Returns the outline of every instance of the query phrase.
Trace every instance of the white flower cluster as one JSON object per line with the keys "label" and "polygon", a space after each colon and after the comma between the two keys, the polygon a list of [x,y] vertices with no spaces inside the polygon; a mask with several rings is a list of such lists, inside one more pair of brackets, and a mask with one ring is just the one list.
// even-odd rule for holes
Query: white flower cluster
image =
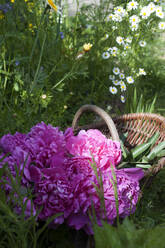
{"label": "white flower cluster", "polygon": [[107,20],[112,20],[116,22],[121,22],[123,19],[123,17],[127,16],[127,12],[123,7],[119,6],[115,8],[114,9],[114,13],[109,15],[108,14]]}
{"label": "white flower cluster", "polygon": [[[143,20],[148,19],[151,15],[155,13],[155,16],[159,18],[163,19],[165,15],[163,10],[162,7],[163,6],[157,5],[161,2],[157,0],[153,1],[155,2],[150,2],[148,5],[142,6],[136,1],[132,0],[133,1],[128,2],[125,10],[122,6],[117,6],[114,10],[109,16],[108,14],[107,20],[111,20],[115,22],[122,22],[124,17],[128,18],[127,17],[129,18],[130,27],[132,31],[136,31],[139,27],[139,23]],[[160,24],[159,27],[160,29],[164,29],[164,24]],[[134,13],[131,15],[132,10],[137,12],[137,14]]]}
{"label": "white flower cluster", "polygon": [[[132,41],[133,38],[129,36],[129,37],[126,38],[119,36],[116,37],[116,43],[117,41],[118,45],[122,45],[125,51],[126,50],[128,49],[132,47],[129,45],[133,42]],[[102,57],[103,59],[107,59],[111,56],[116,57],[121,52],[119,48],[115,46],[108,48],[107,51],[103,52]]]}
{"label": "white flower cluster", "polygon": [[[127,87],[127,84],[133,84],[134,82],[134,80],[132,76],[125,76],[124,72],[119,69],[121,68],[117,67],[114,67],[112,71],[114,73],[110,75],[109,74],[109,78],[112,82],[113,84],[114,85],[109,87],[109,91],[113,94],[117,94],[118,90],[116,86],[119,86],[120,91],[122,92],[126,91]],[[123,95],[121,97],[121,101],[124,102],[125,102],[125,99]]]}
{"label": "white flower cluster", "polygon": [[[133,84],[137,77],[142,76],[146,76],[147,74],[143,68],[136,68],[136,60],[137,59],[133,60],[139,50],[141,54],[144,54],[144,49],[147,45],[148,36],[145,33],[147,26],[148,30],[153,27],[154,33],[156,27],[155,23],[158,23],[159,30],[165,30],[165,21],[161,20],[164,18],[165,14],[163,4],[161,7],[161,0],[156,0],[148,1],[148,5],[145,1],[139,1],[133,0],[126,3],[126,7],[120,6],[115,7],[111,13],[106,17],[109,22],[113,36],[113,43],[111,43],[111,47],[106,50],[102,55],[102,59],[107,59],[111,57],[111,61],[114,61],[113,66],[114,66],[111,75],[109,75],[109,79],[112,83],[108,90],[114,95],[120,93],[121,102],[125,103],[125,93],[129,84]],[[124,64],[126,69],[119,68],[120,60]],[[132,60],[127,66],[127,59]],[[131,70],[133,76],[130,75],[130,66]]]}

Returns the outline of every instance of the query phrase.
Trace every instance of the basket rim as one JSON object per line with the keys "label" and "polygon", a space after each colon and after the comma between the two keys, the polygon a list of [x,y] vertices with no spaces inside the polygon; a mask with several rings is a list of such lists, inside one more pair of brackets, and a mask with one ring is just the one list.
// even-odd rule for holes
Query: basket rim
{"label": "basket rim", "polygon": [[165,126],[165,117],[161,115],[156,113],[152,113],[144,112],[145,113],[140,112],[138,113],[130,113],[117,116],[116,116],[112,119],[117,120],[123,120],[138,119],[142,119],[155,120],[163,124],[164,128]]}
{"label": "basket rim", "polygon": [[[144,113],[141,112],[137,113],[130,113],[117,116],[112,117],[113,122],[122,120],[124,121],[128,121],[132,119],[132,120],[139,119],[146,119],[156,121],[161,124],[164,129],[165,127],[165,117],[160,115],[161,114],[154,113],[150,113],[146,112]],[[84,129],[89,129],[95,127],[93,128],[98,128],[106,124],[104,120],[99,120],[99,121],[88,124],[83,125],[81,126],[77,126],[75,130]]]}

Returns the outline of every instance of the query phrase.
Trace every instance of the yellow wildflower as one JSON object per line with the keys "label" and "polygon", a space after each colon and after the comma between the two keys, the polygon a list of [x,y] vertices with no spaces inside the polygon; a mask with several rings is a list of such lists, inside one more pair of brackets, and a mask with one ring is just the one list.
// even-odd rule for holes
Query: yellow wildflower
{"label": "yellow wildflower", "polygon": [[33,26],[30,22],[29,24],[29,28],[30,30]]}
{"label": "yellow wildflower", "polygon": [[11,3],[14,3],[16,1],[14,0],[10,0]]}
{"label": "yellow wildflower", "polygon": [[91,48],[93,45],[90,43],[85,43],[83,46],[83,50],[86,52],[88,52]]}
{"label": "yellow wildflower", "polygon": [[0,20],[4,18],[5,17],[2,11],[0,11]]}
{"label": "yellow wildflower", "polygon": [[53,2],[53,0],[47,0],[48,5],[52,8],[55,9],[53,10],[57,12],[57,7]]}

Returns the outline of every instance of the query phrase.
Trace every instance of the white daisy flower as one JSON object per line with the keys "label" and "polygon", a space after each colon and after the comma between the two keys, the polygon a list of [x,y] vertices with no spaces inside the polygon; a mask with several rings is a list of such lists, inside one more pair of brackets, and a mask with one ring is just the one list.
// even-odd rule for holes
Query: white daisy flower
{"label": "white daisy flower", "polygon": [[46,93],[45,95],[44,93],[41,97],[42,99],[46,99],[47,97]]}
{"label": "white daisy flower", "polygon": [[116,53],[112,53],[112,56],[115,57],[118,55]]}
{"label": "white daisy flower", "polygon": [[121,85],[120,84],[118,80],[113,80],[113,82],[112,80],[113,84],[117,86],[117,85]]}
{"label": "white daisy flower", "polygon": [[139,68],[139,75],[146,75],[146,73],[143,68]]}
{"label": "white daisy flower", "polygon": [[135,23],[131,25],[131,30],[133,31],[137,31],[137,30],[139,26],[137,23]]}
{"label": "white daisy flower", "polygon": [[119,77],[120,79],[124,79],[125,78],[125,74],[121,73],[120,72]]}
{"label": "white daisy flower", "polygon": [[127,5],[127,7],[128,11],[137,9],[138,5],[138,2],[137,2],[133,0],[134,1],[129,2]]}
{"label": "white daisy flower", "polygon": [[164,30],[165,28],[165,22],[160,22],[158,25],[159,29]]}
{"label": "white daisy flower", "polygon": [[156,10],[156,16],[162,19],[163,17],[164,19],[164,13],[162,12],[157,12]]}
{"label": "white daisy flower", "polygon": [[107,21],[113,20],[113,16],[114,16],[112,13],[107,16]]}
{"label": "white daisy flower", "polygon": [[109,75],[109,79],[111,80],[115,80],[115,76],[113,75]]}
{"label": "white daisy flower", "polygon": [[124,45],[124,50],[131,48],[129,47],[131,46],[127,43],[125,44]]}
{"label": "white daisy flower", "polygon": [[141,47],[145,47],[147,43],[144,41],[140,41],[139,44]]}
{"label": "white daisy flower", "polygon": [[119,83],[120,86],[124,84],[125,84],[123,80],[120,80]]}
{"label": "white daisy flower", "polygon": [[111,54],[116,53],[117,53],[118,49],[117,47],[112,47],[107,50],[110,51]]}
{"label": "white daisy flower", "polygon": [[109,47],[108,52],[109,50],[112,56],[116,56],[117,54],[118,48],[116,47],[111,47],[113,48],[110,48]]}
{"label": "white daisy flower", "polygon": [[114,67],[113,69],[113,73],[116,75],[118,75],[120,73],[120,69],[118,67]]}
{"label": "white daisy flower", "polygon": [[106,34],[105,33],[104,40],[106,40],[110,37],[108,36],[110,35]]}
{"label": "white daisy flower", "polygon": [[115,87],[110,86],[109,89],[109,91],[113,94],[117,94],[117,88]]}
{"label": "white daisy flower", "polygon": [[121,96],[121,102],[124,103],[125,103],[125,98],[122,94]]}
{"label": "white daisy flower", "polygon": [[147,19],[150,15],[151,14],[150,9],[148,6],[144,6],[141,10],[140,13],[140,17],[141,15],[142,19]]}
{"label": "white daisy flower", "polygon": [[126,11],[123,7],[119,6],[115,8],[114,14],[117,15],[118,15],[122,17],[126,16],[127,12]]}
{"label": "white daisy flower", "polygon": [[129,18],[129,22],[132,24],[136,24],[140,22],[140,18],[136,15],[134,15]]}
{"label": "white daisy flower", "polygon": [[120,85],[121,92],[126,91],[126,86],[124,82]]}
{"label": "white daisy flower", "polygon": [[162,12],[163,12],[162,7],[157,5],[155,8],[156,12],[159,12],[157,13]]}
{"label": "white daisy flower", "polygon": [[128,37],[125,39],[126,43],[131,43],[132,41],[132,37]]}
{"label": "white daisy flower", "polygon": [[109,52],[104,52],[102,55],[103,60],[104,59],[108,59],[110,56]]}
{"label": "white daisy flower", "polygon": [[116,30],[118,28],[116,26],[112,26],[112,30]]}
{"label": "white daisy flower", "polygon": [[109,105],[107,107],[108,112],[109,111],[113,108]]}
{"label": "white daisy flower", "polygon": [[122,16],[115,14],[114,14],[112,18],[113,21],[120,22],[122,21]]}
{"label": "white daisy flower", "polygon": [[150,11],[150,13],[151,13],[155,12],[156,8],[155,4],[152,2],[150,2],[148,6],[148,7]]}
{"label": "white daisy flower", "polygon": [[130,84],[134,83],[134,78],[133,80],[132,76],[127,76],[129,77],[126,77],[127,82]]}
{"label": "white daisy flower", "polygon": [[124,38],[120,36],[119,35],[116,39],[116,41],[119,45],[124,44]]}

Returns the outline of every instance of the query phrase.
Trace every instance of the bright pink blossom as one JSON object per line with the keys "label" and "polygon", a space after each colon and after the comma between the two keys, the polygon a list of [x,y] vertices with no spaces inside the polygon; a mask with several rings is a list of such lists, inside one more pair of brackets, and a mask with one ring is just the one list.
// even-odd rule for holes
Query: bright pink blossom
{"label": "bright pink blossom", "polygon": [[102,170],[104,170],[110,168],[110,164],[116,165],[120,162],[121,158],[121,154],[120,143],[116,141],[112,141],[111,139],[107,139],[99,130],[94,130],[92,129],[87,131],[83,130],[80,131],[77,136],[72,136],[67,142],[67,148],[70,153],[75,156],[81,156],[91,158],[93,157],[95,161],[99,166]]}
{"label": "bright pink blossom", "polygon": [[[116,170],[116,166],[121,161],[121,154],[120,143],[107,138],[98,130],[80,131],[78,135],[74,136],[71,128],[68,128],[64,133],[57,128],[42,122],[32,128],[28,134],[20,134],[20,133],[4,135],[0,140],[0,147],[3,153],[0,158],[5,154],[10,153],[0,164],[0,168],[6,163],[8,163],[8,167],[13,177],[16,177],[16,166],[22,178],[21,183],[24,187],[30,187],[34,194],[33,205],[33,213],[40,209],[39,219],[44,220],[57,214],[62,214],[55,218],[53,223],[58,224],[65,222],[76,229],[84,228],[88,233],[92,233],[92,224],[89,216],[89,212],[92,216],[92,209],[94,208],[98,224],[101,225],[101,219],[106,219],[112,224],[117,215],[116,207],[116,203],[113,184],[114,182],[113,174],[111,170],[111,164],[116,175],[118,200],[119,206],[119,216],[123,218],[134,212],[140,193],[139,180],[143,177],[143,173],[141,169],[135,168]],[[105,216],[97,189],[100,189],[98,178],[102,177],[104,201],[106,212]],[[11,184],[9,178],[7,178],[8,183],[5,189],[8,194],[11,189]],[[26,212],[28,217],[31,209],[30,201],[28,199]],[[95,163],[92,168],[93,158]]]}
{"label": "bright pink blossom", "polygon": [[[73,204],[74,208],[71,215],[68,218],[68,224],[76,229],[84,228],[90,234],[91,226],[91,222],[88,215],[90,213],[92,213],[92,207],[94,207],[98,223],[101,223],[101,219],[107,219],[109,223],[113,223],[113,222],[117,215],[116,206],[116,202],[114,190],[114,179],[111,170],[107,173],[107,172],[97,176],[102,176],[103,187],[104,201],[106,212],[106,217],[103,210],[103,206],[101,206],[100,197],[97,191],[100,187],[95,173],[90,164],[90,159],[81,157],[73,157],[68,160],[67,171],[68,178],[72,185],[73,190],[74,194]],[[139,181],[144,175],[141,169],[132,168],[128,170],[123,169],[114,171],[116,176],[117,188],[119,207],[119,216],[123,218],[129,215],[135,211],[136,206],[139,196],[140,192]],[[131,175],[133,174],[137,176],[134,179]],[[78,218],[80,222],[76,219]]]}

